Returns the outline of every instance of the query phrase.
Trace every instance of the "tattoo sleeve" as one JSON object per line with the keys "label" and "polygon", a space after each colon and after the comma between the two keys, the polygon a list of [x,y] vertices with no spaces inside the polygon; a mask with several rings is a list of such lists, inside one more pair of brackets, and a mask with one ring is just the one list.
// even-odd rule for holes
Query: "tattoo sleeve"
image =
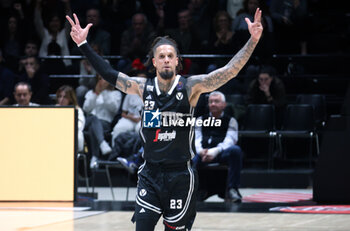
{"label": "tattoo sleeve", "polygon": [[142,96],[146,80],[146,78],[129,77],[129,76],[125,74],[120,72],[116,83],[116,88],[125,93],[130,94],[138,94],[142,99]]}
{"label": "tattoo sleeve", "polygon": [[253,42],[250,38],[242,49],[223,67],[216,70],[206,75],[199,76],[201,79],[201,88],[203,92],[207,92],[215,90],[223,85],[231,79],[237,76],[239,72],[248,61],[256,46],[258,42]]}

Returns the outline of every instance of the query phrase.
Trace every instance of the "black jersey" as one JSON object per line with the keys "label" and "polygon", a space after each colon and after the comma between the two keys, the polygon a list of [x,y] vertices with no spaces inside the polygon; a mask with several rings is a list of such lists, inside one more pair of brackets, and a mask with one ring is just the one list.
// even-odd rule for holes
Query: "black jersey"
{"label": "black jersey", "polygon": [[189,103],[186,88],[186,80],[184,77],[177,75],[173,84],[173,85],[167,93],[161,93],[158,84],[157,77],[147,80],[145,86],[143,95],[144,105],[144,109],[142,115],[142,123],[140,133],[142,139],[144,143],[144,151],[143,156],[146,161],[152,163],[172,164],[173,163],[184,163],[191,159],[194,155],[192,148],[193,147],[194,125],[195,118],[193,116],[194,109]]}

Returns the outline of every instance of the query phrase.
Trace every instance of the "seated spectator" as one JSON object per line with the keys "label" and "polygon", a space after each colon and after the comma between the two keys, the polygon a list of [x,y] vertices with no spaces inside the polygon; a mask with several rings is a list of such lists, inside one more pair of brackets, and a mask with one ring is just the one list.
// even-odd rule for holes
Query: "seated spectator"
{"label": "seated spectator", "polygon": [[217,1],[198,0],[189,0],[187,6],[191,13],[194,25],[196,25],[197,28],[200,34],[201,41],[201,45],[203,46],[207,46],[208,44],[210,32],[212,28],[212,20],[217,10],[217,8],[213,5],[218,3],[215,2]]}
{"label": "seated spectator", "polygon": [[[199,53],[202,49],[201,44],[201,40],[199,36],[199,33],[194,25],[193,25],[190,11],[186,9],[179,11],[177,16],[178,20],[178,27],[173,29],[169,29],[164,32],[177,42],[179,49],[182,54],[192,54]],[[185,75],[193,73],[197,73],[199,70],[198,64],[194,63],[192,59],[186,58],[183,61],[184,67],[180,74]]]}
{"label": "seated spectator", "polygon": [[[66,74],[66,67],[63,60],[61,59],[45,59],[42,63],[42,65],[41,65],[44,72],[49,75],[53,75]],[[50,56],[60,56],[62,55],[61,51],[61,47],[53,40],[48,45],[47,55]]]}
{"label": "seated spectator", "polygon": [[[94,77],[83,77],[79,78],[79,85],[76,89],[76,93],[78,102],[78,104],[82,106],[84,102],[84,98],[86,93],[90,90],[94,88],[96,84],[96,78]],[[96,76],[96,74],[97,74],[95,70],[92,66],[87,59],[84,59],[80,61],[80,75],[92,75]],[[91,44],[91,46],[99,55],[103,56],[102,50],[100,48],[98,44]],[[109,62],[110,61],[106,60],[105,61],[109,63]]]}
{"label": "seated spectator", "polygon": [[7,26],[0,37],[0,47],[2,47],[3,53],[3,55],[6,60],[6,64],[8,68],[15,72],[17,70],[18,60],[20,57],[21,52],[24,41],[23,40],[24,35],[23,32],[23,28],[21,28],[20,21],[16,16],[12,15],[7,19]]}
{"label": "seated spectator", "polygon": [[184,10],[179,11],[177,16],[178,22],[178,27],[171,29],[166,30],[165,33],[168,35],[177,42],[179,49],[182,54],[189,54],[198,53],[200,49],[200,38],[198,32],[196,28],[193,24],[190,11],[188,9],[184,9]]}
{"label": "seated spectator", "polygon": [[119,61],[117,69],[121,71],[127,72],[130,70],[132,61],[138,58],[143,62],[146,57],[150,44],[155,36],[153,29],[153,27],[149,24],[145,15],[140,13],[138,13],[133,16],[132,21],[132,26],[126,30],[122,33],[120,51],[121,54],[124,58]]}
{"label": "seated spectator", "polygon": [[24,50],[24,55],[19,61],[18,69],[18,73],[21,73],[25,71],[25,62],[26,58],[31,56],[36,57],[38,57],[39,51],[37,42],[33,40],[29,40],[25,43]]}
{"label": "seated spectator", "polygon": [[274,28],[271,17],[269,15],[268,10],[266,4],[263,0],[244,0],[243,4],[243,8],[237,15],[232,24],[232,31],[234,34],[232,38],[233,46],[234,46],[233,51],[234,52],[238,51],[242,47],[250,37],[250,35],[245,19],[246,18],[253,20],[256,9],[259,8],[264,12],[261,19],[264,30],[261,38],[252,56],[258,57],[260,63],[267,63],[274,52],[275,51]]}
{"label": "seated spectator", "polygon": [[197,153],[193,159],[193,165],[195,168],[199,168],[204,165],[208,165],[210,163],[223,163],[228,164],[228,179],[226,187],[226,199],[232,202],[241,202],[241,196],[238,188],[240,183],[240,174],[242,166],[242,162],[243,154],[241,148],[236,144],[238,140],[238,124],[235,118],[225,115],[224,110],[226,106],[225,97],[220,91],[215,91],[209,94],[209,99],[208,104],[210,113],[197,118],[203,120],[204,120],[210,117],[221,120],[221,127],[205,127],[196,126],[195,135],[195,144]]}
{"label": "seated spectator", "polygon": [[4,66],[3,65],[3,61],[2,52],[0,49],[0,105],[6,105],[10,104],[12,96],[12,92],[11,92],[14,87],[16,76],[14,73]]}
{"label": "seated spectator", "polygon": [[33,93],[32,100],[34,103],[43,104],[50,104],[49,95],[48,97],[49,87],[49,79],[48,75],[41,70],[39,61],[37,57],[27,57],[24,62],[25,64],[25,72],[19,76],[19,81],[26,82],[27,82],[31,85]]}
{"label": "seated spectator", "polygon": [[31,102],[32,92],[30,84],[25,82],[20,82],[16,84],[14,90],[14,96],[17,103],[12,106],[39,106],[39,104],[33,103]]}
{"label": "seated spectator", "polygon": [[71,105],[75,106],[78,112],[78,127],[77,125],[78,131],[77,130],[78,138],[78,147],[77,151],[81,153],[84,149],[84,137],[83,132],[85,124],[85,118],[83,110],[79,107],[77,101],[74,89],[70,86],[66,85],[62,85],[56,92],[57,107],[58,106],[67,106]]}
{"label": "seated spectator", "polygon": [[[214,22],[214,30],[211,34],[209,39],[208,50],[207,52],[213,54],[231,54],[234,52],[232,40],[233,33],[231,30],[231,19],[229,15],[226,11],[220,11],[215,15]],[[206,74],[216,69],[225,65],[227,61],[223,59],[215,59],[209,66],[206,72]]]}
{"label": "seated spectator", "polygon": [[[44,25],[42,17],[42,1],[37,1],[34,14],[34,20],[36,29],[38,34],[42,40],[39,52],[39,56],[48,56],[48,46],[53,40],[60,46],[62,55],[70,55],[69,50],[67,39],[67,36],[69,36],[70,30],[68,21],[67,21],[62,28],[62,20],[58,14],[56,13],[51,14],[48,21],[47,28]],[[65,0],[65,10],[67,15],[71,12],[70,7],[70,2]],[[71,66],[71,60],[65,59],[64,62],[66,66]]]}
{"label": "seated spectator", "polygon": [[96,75],[97,81],[95,88],[92,90],[90,90],[86,93],[83,108],[83,110],[87,113],[85,129],[84,129],[88,134],[88,143],[89,151],[92,156],[90,167],[98,167],[96,162],[100,155],[99,149],[102,155],[108,154],[112,152],[112,149],[108,143],[105,138],[105,133],[111,132],[111,125],[113,121],[119,110],[121,103],[122,99],[122,95],[120,91],[113,89],[115,88],[101,77],[102,76]]}
{"label": "seated spectator", "polygon": [[117,123],[114,127],[112,133],[112,145],[114,145],[114,141],[116,137],[120,134],[124,132],[131,131],[138,133],[140,129],[141,125],[141,113],[143,106],[143,102],[139,96],[131,94],[127,94],[124,99],[123,101],[121,118],[119,119]]}
{"label": "seated spectator", "polygon": [[139,2],[142,10],[145,14],[148,19],[149,23],[152,25],[156,32],[157,36],[163,35],[165,29],[173,28],[176,27],[176,15],[179,10],[185,8],[187,0],[167,1],[169,0],[144,0]]}
{"label": "seated spectator", "polygon": [[280,78],[276,77],[276,71],[273,67],[269,66],[263,66],[260,71],[258,77],[251,82],[247,92],[247,104],[272,104],[275,106],[276,116],[276,122],[279,126],[281,121],[284,107],[287,101],[286,98],[286,92],[284,84]]}
{"label": "seated spectator", "polygon": [[248,90],[247,101],[248,104],[273,104],[277,107],[284,106],[286,102],[286,94],[285,87],[282,81],[276,76],[276,72],[274,68],[270,66],[265,66],[261,68],[261,69],[257,79],[256,79],[251,82]]}
{"label": "seated spectator", "polygon": [[91,8],[86,11],[86,22],[87,24],[92,23],[93,25],[90,29],[87,37],[87,41],[91,44],[97,44],[101,50],[101,52],[105,55],[109,55],[111,51],[111,37],[110,33],[102,28],[101,23],[100,13],[99,9],[95,8]]}
{"label": "seated spectator", "polygon": [[243,0],[227,0],[226,5],[226,10],[229,14],[233,21],[236,17],[238,12],[242,10],[243,6]]}

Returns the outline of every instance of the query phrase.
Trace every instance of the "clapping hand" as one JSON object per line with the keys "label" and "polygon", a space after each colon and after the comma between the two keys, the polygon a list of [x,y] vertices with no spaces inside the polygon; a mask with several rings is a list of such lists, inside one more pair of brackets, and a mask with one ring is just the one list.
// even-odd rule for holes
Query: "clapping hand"
{"label": "clapping hand", "polygon": [[70,34],[72,39],[77,45],[81,43],[85,40],[86,40],[89,30],[93,24],[91,23],[88,24],[85,28],[81,28],[78,18],[75,13],[73,15],[75,22],[67,15],[66,16],[67,19],[71,25],[71,30]]}

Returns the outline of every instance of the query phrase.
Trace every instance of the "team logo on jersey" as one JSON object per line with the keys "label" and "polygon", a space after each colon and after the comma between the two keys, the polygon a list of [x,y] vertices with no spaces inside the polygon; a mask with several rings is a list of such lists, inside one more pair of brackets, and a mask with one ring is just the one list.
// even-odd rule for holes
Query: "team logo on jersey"
{"label": "team logo on jersey", "polygon": [[141,189],[139,193],[140,196],[142,197],[146,195],[147,193],[146,189]]}
{"label": "team logo on jersey", "polygon": [[154,87],[155,86],[147,85],[147,91],[153,91]]}
{"label": "team logo on jersey", "polygon": [[161,111],[160,113],[158,108],[157,110],[148,111],[144,111],[144,115],[143,118],[144,118],[143,122],[143,126],[147,128],[156,128],[161,126]]}
{"label": "team logo on jersey", "polygon": [[177,92],[176,95],[176,99],[178,100],[182,100],[183,98],[183,93],[181,92]]}
{"label": "team logo on jersey", "polygon": [[178,92],[179,91],[182,90],[183,86],[183,82],[178,82],[177,87]]}
{"label": "team logo on jersey", "polygon": [[162,133],[161,132],[160,133],[161,129],[157,129],[156,132],[155,138],[154,138],[153,142],[164,141],[171,141],[175,139],[176,137],[176,131],[174,130],[171,132],[166,131]]}

